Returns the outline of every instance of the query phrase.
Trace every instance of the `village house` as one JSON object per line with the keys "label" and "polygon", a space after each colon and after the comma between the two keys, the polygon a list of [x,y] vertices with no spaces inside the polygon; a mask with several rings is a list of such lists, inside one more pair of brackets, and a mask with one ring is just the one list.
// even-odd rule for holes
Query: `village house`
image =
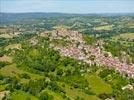
{"label": "village house", "polygon": [[122,86],[122,90],[129,89],[129,90],[133,90],[134,88],[132,85],[129,84],[127,85],[123,87]]}

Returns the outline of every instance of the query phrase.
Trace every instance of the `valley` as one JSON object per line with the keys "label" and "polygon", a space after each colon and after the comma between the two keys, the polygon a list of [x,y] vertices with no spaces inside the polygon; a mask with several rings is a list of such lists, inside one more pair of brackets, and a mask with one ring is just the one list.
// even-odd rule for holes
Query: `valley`
{"label": "valley", "polygon": [[69,15],[63,14],[63,16],[59,15],[46,17],[48,15],[41,16],[37,14],[39,18],[34,18],[28,19],[29,16],[24,14],[25,18],[19,14],[17,15],[11,15],[9,16],[17,16],[16,19],[12,18],[13,19],[6,19],[0,23],[0,100],[18,100],[19,97],[22,100],[133,100],[134,96],[134,27],[133,29],[134,21],[134,17],[129,15],[119,16],[93,15]]}

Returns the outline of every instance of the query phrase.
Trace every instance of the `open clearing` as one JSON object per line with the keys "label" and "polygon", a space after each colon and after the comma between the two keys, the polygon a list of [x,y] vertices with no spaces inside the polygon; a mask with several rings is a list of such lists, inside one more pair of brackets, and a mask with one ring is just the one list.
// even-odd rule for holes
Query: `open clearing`
{"label": "open clearing", "polygon": [[105,83],[105,82],[96,75],[88,75],[84,76],[86,77],[89,83],[89,87],[91,87],[91,89],[94,93],[99,94],[105,93],[108,94],[112,93],[112,89],[110,85]]}
{"label": "open clearing", "polygon": [[2,85],[0,85],[0,92],[5,90],[6,86],[6,84]]}
{"label": "open clearing", "polygon": [[[35,74],[30,73],[19,69],[19,68],[16,67],[16,64],[10,64],[12,65],[8,65],[0,69],[0,73],[4,76],[14,76],[19,77],[20,74],[24,74],[24,73],[28,74],[31,78],[32,79],[38,79],[42,78],[42,76]],[[26,79],[22,79],[21,82],[26,82],[27,80]]]}
{"label": "open clearing", "polygon": [[9,32],[9,29],[4,28],[0,28],[0,33],[5,33]]}
{"label": "open clearing", "polygon": [[116,40],[121,38],[124,39],[134,40],[134,33],[124,33],[113,37],[113,39],[115,39]]}
{"label": "open clearing", "polygon": [[8,34],[0,34],[0,38],[4,38],[9,39],[13,38],[13,36]]}
{"label": "open clearing", "polygon": [[98,31],[105,30],[107,31],[112,30],[113,26],[114,25],[107,25],[103,26],[99,26],[94,28],[94,30]]}
{"label": "open clearing", "polygon": [[12,100],[39,100],[39,99],[32,95],[28,93],[21,91],[16,91],[11,94]]}
{"label": "open clearing", "polygon": [[7,46],[6,45],[5,50],[14,49],[21,49],[21,44],[12,44]]}
{"label": "open clearing", "polygon": [[59,25],[52,28],[57,29],[62,29],[60,28],[67,29],[71,28],[65,25]]}
{"label": "open clearing", "polygon": [[[77,99],[75,98],[80,97],[84,99],[85,100],[101,100],[95,95],[90,95],[86,94],[82,91],[78,89],[76,89],[70,86],[65,83],[64,82],[65,86],[65,87],[62,88],[66,91],[67,96],[72,97],[70,98]],[[61,84],[61,83],[60,82],[60,84]]]}
{"label": "open clearing", "polygon": [[129,22],[129,23],[125,25],[129,28],[134,28],[134,22]]}
{"label": "open clearing", "polygon": [[54,100],[64,100],[61,95],[48,89],[43,90],[45,91],[49,94],[54,96]]}

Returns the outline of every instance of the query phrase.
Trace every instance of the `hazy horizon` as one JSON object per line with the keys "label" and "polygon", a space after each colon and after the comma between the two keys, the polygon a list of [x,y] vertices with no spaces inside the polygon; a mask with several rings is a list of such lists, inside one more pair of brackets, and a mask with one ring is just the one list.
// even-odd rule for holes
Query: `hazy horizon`
{"label": "hazy horizon", "polygon": [[59,13],[82,14],[99,13],[134,13],[134,0],[89,0],[91,1],[85,0],[0,0],[0,12],[11,13],[34,13],[32,12],[41,13]]}

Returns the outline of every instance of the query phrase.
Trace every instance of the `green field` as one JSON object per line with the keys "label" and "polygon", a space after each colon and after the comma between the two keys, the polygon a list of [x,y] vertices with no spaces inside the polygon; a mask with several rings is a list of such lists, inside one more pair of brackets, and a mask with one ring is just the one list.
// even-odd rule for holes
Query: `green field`
{"label": "green field", "polygon": [[[25,73],[26,74],[30,76],[32,80],[33,79],[39,79],[43,77],[37,74],[35,74],[28,72],[24,71],[16,67],[16,64],[10,64],[12,65],[8,65],[0,69],[0,73],[4,76],[14,76],[19,77],[20,75]],[[21,79],[22,83],[23,82],[27,81],[27,79]]]}
{"label": "green field", "polygon": [[58,93],[56,93],[48,89],[45,89],[47,90],[43,90],[45,91],[51,95],[53,95],[54,99],[55,100],[64,100],[62,96]]}
{"label": "green field", "polygon": [[129,23],[125,25],[129,28],[134,28],[134,23],[133,22],[129,22]]}
{"label": "green field", "polygon": [[134,33],[123,33],[119,35],[113,37],[113,39],[117,40],[121,38],[124,39],[134,40]]}
{"label": "green field", "polygon": [[0,92],[5,90],[6,86],[5,83],[4,85],[0,85]]}
{"label": "green field", "polygon": [[[89,100],[90,99],[90,100],[101,100],[96,95],[93,94],[93,95],[90,95],[85,93],[82,90],[74,88],[74,87],[70,86],[68,84],[65,83],[62,83],[62,84],[65,84],[65,87],[62,88],[66,91],[67,96],[71,97],[72,99],[76,99],[77,97],[83,98],[84,100]],[[60,83],[61,84],[61,83]]]}
{"label": "green field", "polygon": [[63,29],[61,28],[65,29],[67,29],[71,28],[65,25],[58,25],[53,27],[55,29]]}
{"label": "green field", "polygon": [[20,91],[16,91],[12,93],[11,96],[12,100],[40,100],[38,98],[28,93]]}
{"label": "green field", "polygon": [[86,75],[86,77],[89,83],[89,87],[91,87],[91,90],[97,94],[107,93],[108,94],[112,93],[112,89],[111,86],[106,83],[100,78],[96,75],[94,74],[92,75]]}
{"label": "green field", "polygon": [[104,25],[106,26],[101,26],[95,27],[94,31],[95,30],[97,31],[106,30],[107,31],[112,30],[113,26],[114,25]]}

